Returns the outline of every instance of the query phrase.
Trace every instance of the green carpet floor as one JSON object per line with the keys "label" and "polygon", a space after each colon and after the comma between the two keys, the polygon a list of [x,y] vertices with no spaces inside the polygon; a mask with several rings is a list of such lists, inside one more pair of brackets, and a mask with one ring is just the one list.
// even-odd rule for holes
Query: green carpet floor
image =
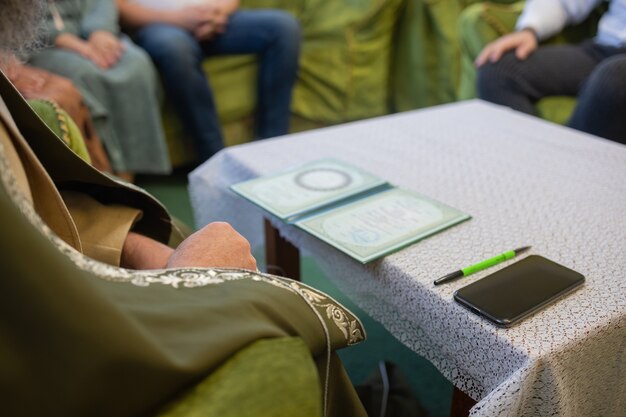
{"label": "green carpet floor", "polygon": [[[368,339],[362,343],[339,352],[352,381],[356,384],[363,382],[377,367],[379,361],[386,360],[398,365],[409,384],[429,416],[442,417],[449,415],[453,386],[427,361],[414,353],[403,345],[384,329],[382,325],[363,312],[328,279],[311,258],[303,258],[302,263],[302,275],[306,283],[326,292],[342,303],[360,317],[367,331]],[[168,177],[138,177],[137,184],[147,190],[164,203],[171,213],[192,227],[194,222],[187,191],[187,180],[185,172],[178,172]],[[256,254],[258,259],[262,254]]]}

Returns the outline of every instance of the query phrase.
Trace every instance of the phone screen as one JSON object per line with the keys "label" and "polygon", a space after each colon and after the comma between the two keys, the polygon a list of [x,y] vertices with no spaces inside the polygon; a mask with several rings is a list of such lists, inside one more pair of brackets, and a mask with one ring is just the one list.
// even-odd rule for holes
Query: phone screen
{"label": "phone screen", "polygon": [[538,255],[532,255],[493,274],[456,291],[454,295],[454,299],[472,311],[486,318],[500,326],[509,327],[520,320],[577,288],[584,283],[584,276],[577,272]]}

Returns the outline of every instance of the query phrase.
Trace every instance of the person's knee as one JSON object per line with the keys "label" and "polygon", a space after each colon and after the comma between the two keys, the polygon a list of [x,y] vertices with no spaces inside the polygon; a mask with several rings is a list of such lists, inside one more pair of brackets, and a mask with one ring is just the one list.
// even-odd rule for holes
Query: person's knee
{"label": "person's knee", "polygon": [[159,66],[164,65],[195,65],[198,61],[202,59],[202,53],[197,41],[187,32],[181,29],[166,25],[160,24],[153,24],[145,27],[138,31],[135,39],[138,45],[142,47]]}
{"label": "person's knee", "polygon": [[273,31],[277,39],[283,42],[290,43],[296,45],[300,44],[301,32],[301,28],[298,20],[289,13],[277,10],[276,11],[272,11],[269,17]]}
{"label": "person's knee", "polygon": [[489,62],[480,67],[477,71],[476,88],[479,97],[488,100],[495,95],[500,94],[502,89],[509,85],[517,63],[512,54],[506,54],[498,61],[493,63]]}
{"label": "person's knee", "polygon": [[579,96],[576,108],[568,125],[573,128],[622,143],[626,143],[626,128],[622,117],[626,112],[626,72],[626,56],[622,55],[605,59],[595,68],[585,83]]}
{"label": "person's knee", "polygon": [[297,19],[289,13],[280,11],[275,14],[276,15],[274,19],[277,29],[282,35],[287,36],[293,38],[299,39],[301,34],[301,28],[299,23]]}
{"label": "person's knee", "polygon": [[612,106],[617,105],[622,107],[626,107],[626,77],[623,75],[626,74],[626,55],[621,55],[606,59],[598,65],[591,75],[584,89],[586,94],[597,99],[598,103],[602,102]]}
{"label": "person's knee", "polygon": [[487,99],[493,95],[494,89],[499,88],[495,85],[500,84],[495,81],[500,77],[497,67],[498,63],[487,63],[477,69],[476,80],[476,86],[478,98]]}

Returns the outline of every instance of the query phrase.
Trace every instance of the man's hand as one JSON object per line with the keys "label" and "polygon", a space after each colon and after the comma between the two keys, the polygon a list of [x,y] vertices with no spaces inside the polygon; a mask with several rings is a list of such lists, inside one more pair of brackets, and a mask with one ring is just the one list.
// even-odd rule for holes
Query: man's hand
{"label": "man's hand", "polygon": [[212,4],[208,4],[191,7],[193,8],[196,16],[202,16],[204,20],[191,31],[196,39],[200,40],[200,41],[209,39],[220,33],[223,33],[226,27],[229,15],[226,10],[222,7],[220,3]]}
{"label": "man's hand", "polygon": [[194,34],[199,28],[207,25],[208,24],[212,25],[215,15],[217,11],[216,7],[211,4],[203,4],[201,5],[197,5],[182,7],[172,12],[177,26],[185,29]]}
{"label": "man's hand", "polygon": [[193,32],[194,36],[199,40],[204,40],[209,39],[218,34],[225,33],[230,16],[230,15],[236,11],[239,5],[239,0],[220,0],[208,5],[202,6],[195,6],[198,8],[207,7],[203,10],[197,9],[197,12],[207,16],[207,21],[197,27]]}
{"label": "man's hand", "polygon": [[488,44],[481,52],[475,62],[476,67],[480,67],[487,62],[496,62],[501,58],[503,54],[511,50],[515,50],[516,57],[520,60],[525,60],[533,51],[537,49],[538,45],[537,37],[532,29],[524,29],[522,30],[508,34]]}
{"label": "man's hand", "polygon": [[120,39],[111,33],[106,31],[94,31],[89,37],[88,42],[103,60],[107,68],[115,66],[124,54],[124,46]]}
{"label": "man's hand", "polygon": [[200,40],[205,40],[225,31],[230,16],[239,6],[239,0],[204,0],[193,5],[169,9],[154,8],[140,4],[146,2],[136,2],[129,0],[117,0],[117,5],[119,9],[122,23],[131,27],[140,28],[153,23],[163,23],[176,26],[186,30]]}
{"label": "man's hand", "polygon": [[195,38],[200,41],[206,40],[211,38],[215,35],[217,28],[214,22],[208,21],[198,26],[193,32],[192,32]]}
{"label": "man's hand", "polygon": [[193,234],[183,241],[170,257],[167,263],[167,268],[182,267],[214,267],[237,268],[252,270],[256,270],[256,259],[252,256],[249,242],[227,223],[219,222],[213,222]]}

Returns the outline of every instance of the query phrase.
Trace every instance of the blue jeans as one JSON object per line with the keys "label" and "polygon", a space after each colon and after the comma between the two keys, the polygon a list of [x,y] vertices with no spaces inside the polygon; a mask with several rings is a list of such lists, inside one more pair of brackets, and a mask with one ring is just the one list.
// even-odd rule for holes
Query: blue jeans
{"label": "blue jeans", "polygon": [[203,58],[210,56],[234,54],[259,54],[259,62],[256,135],[261,139],[286,134],[288,130],[292,89],[297,76],[300,38],[299,23],[288,13],[276,10],[249,10],[238,11],[231,15],[226,32],[206,41],[199,42],[190,32],[175,26],[160,23],[148,25],[137,31],[135,35],[136,43],[145,49],[152,59],[160,72],[166,92],[185,128],[194,139],[200,157],[205,160],[223,148],[222,134],[211,89],[202,65]]}

